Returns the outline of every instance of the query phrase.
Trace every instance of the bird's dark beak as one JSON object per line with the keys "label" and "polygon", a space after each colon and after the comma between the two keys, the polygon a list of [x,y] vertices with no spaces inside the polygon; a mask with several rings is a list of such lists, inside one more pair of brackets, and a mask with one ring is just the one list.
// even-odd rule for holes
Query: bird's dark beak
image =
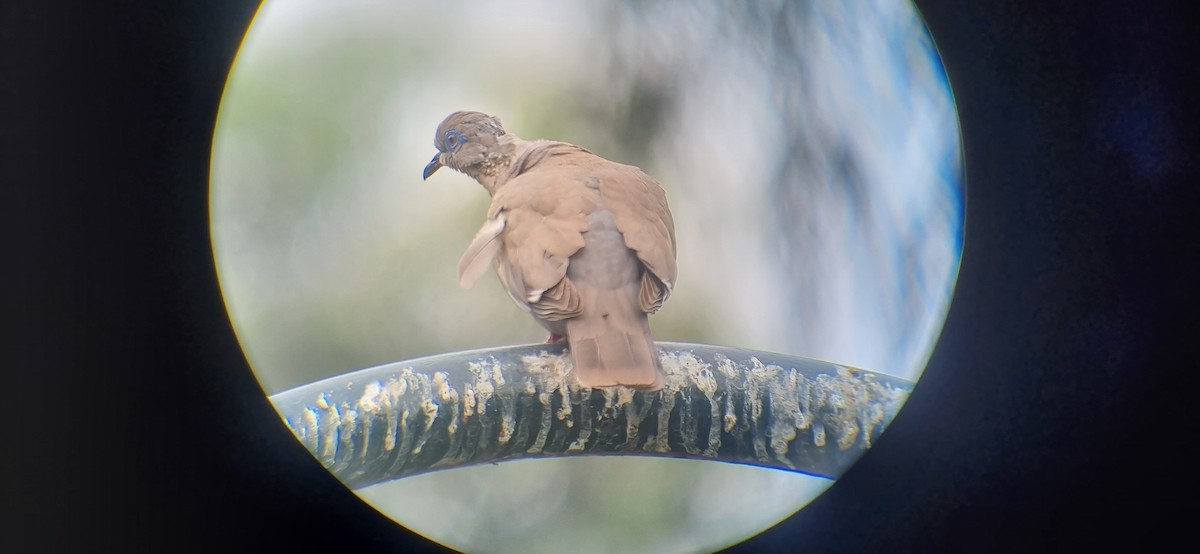
{"label": "bird's dark beak", "polygon": [[439,151],[423,170],[423,180],[426,180],[442,166],[440,159],[441,154]]}

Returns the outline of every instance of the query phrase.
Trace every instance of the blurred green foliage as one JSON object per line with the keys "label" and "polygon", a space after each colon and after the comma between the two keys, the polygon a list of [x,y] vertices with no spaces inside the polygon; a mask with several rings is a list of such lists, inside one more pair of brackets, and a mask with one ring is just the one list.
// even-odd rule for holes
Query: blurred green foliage
{"label": "blurred green foliage", "polygon": [[[355,20],[308,31],[306,44],[286,42],[257,23],[240,54],[222,104],[213,158],[213,238],[224,294],[242,345],[268,393],[335,374],[391,361],[456,350],[543,341],[546,333],[509,300],[494,278],[485,279],[474,291],[459,290],[455,278],[456,260],[482,220],[489,199],[481,187],[446,171],[423,183],[419,172],[433,151],[431,140],[435,126],[451,109],[476,108],[469,100],[443,111],[410,112],[410,104],[424,107],[429,89],[441,95],[450,71],[416,41],[421,36]],[[637,146],[650,140],[635,122],[645,115],[646,107],[613,108],[620,101],[600,94],[578,94],[578,75],[562,74],[560,80],[533,87],[504,82],[479,93],[519,99],[494,113],[510,123],[510,131],[531,138],[549,137],[583,144],[603,155],[631,163],[650,161]],[[683,310],[685,293],[652,321],[658,339],[712,337],[703,309]]]}

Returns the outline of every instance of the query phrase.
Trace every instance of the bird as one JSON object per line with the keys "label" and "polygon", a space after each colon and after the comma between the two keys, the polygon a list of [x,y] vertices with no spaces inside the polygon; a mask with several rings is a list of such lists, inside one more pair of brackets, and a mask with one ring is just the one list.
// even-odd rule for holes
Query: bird
{"label": "bird", "polygon": [[610,161],[572,143],[546,140],[525,140],[506,132],[498,118],[476,111],[455,111],[437,126],[434,141],[437,152],[423,170],[423,181],[445,166],[475,179],[492,197],[484,222],[465,251],[457,267],[460,287],[470,289],[491,265],[511,298],[550,333],[547,343],[566,341],[572,362],[572,373],[580,386],[589,388],[623,386],[652,392],[663,388],[666,378],[647,318],[659,310],[672,293],[677,274],[675,226],[663,186],[637,167]]}

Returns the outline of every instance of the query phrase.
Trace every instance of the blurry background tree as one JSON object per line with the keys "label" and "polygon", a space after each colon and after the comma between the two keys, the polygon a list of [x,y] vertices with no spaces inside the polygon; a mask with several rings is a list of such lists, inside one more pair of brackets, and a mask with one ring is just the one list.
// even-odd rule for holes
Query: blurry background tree
{"label": "blurry background tree", "polygon": [[[657,339],[721,344],[808,356],[915,379],[920,375],[948,308],[961,251],[963,192],[957,118],[940,60],[914,7],[906,0],[714,2],[416,2],[273,0],[264,3],[239,53],[221,108],[213,151],[212,214],[214,248],[227,305],[247,357],[268,394],[362,367],[442,352],[543,341],[546,333],[511,302],[492,276],[466,292],[455,283],[456,261],[483,219],[489,197],[473,180],[451,172],[422,183],[419,172],[432,154],[434,128],[452,110],[473,109],[498,115],[513,134],[578,143],[607,158],[640,166],[664,184],[676,218],[680,269],[676,293],[652,323]],[[795,474],[704,462],[605,458],[523,462],[418,476],[359,491],[381,511],[433,539],[463,549],[529,551],[534,536],[540,549],[701,551],[737,542],[798,510],[831,483]]]}

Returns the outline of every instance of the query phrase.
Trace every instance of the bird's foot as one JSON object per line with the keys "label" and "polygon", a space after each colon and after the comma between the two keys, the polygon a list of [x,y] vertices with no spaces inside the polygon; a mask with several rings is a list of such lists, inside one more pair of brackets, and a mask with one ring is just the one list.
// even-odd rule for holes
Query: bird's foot
{"label": "bird's foot", "polygon": [[551,332],[545,344],[550,344],[564,340],[564,336],[556,333]]}

